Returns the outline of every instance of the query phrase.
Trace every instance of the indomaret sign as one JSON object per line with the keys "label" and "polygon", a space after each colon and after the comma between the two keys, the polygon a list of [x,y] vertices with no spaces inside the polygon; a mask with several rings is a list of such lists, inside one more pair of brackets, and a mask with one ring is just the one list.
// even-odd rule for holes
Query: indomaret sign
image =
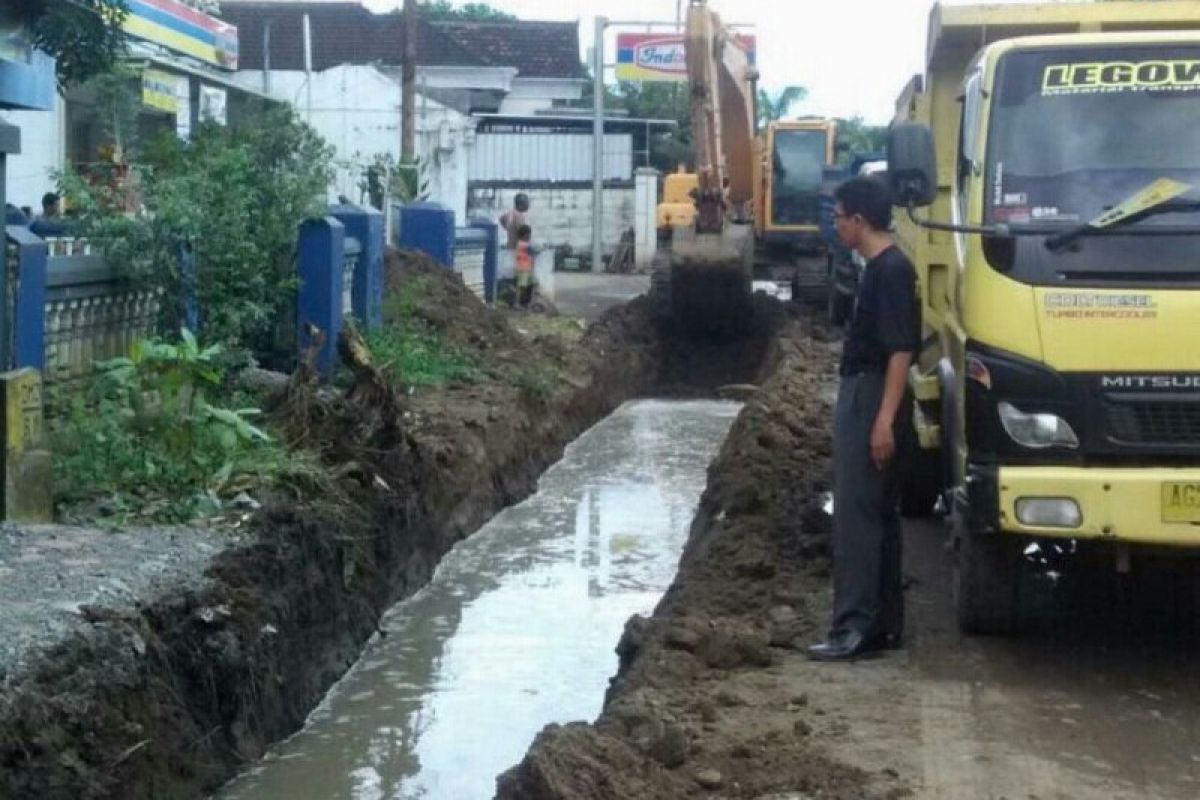
{"label": "indomaret sign", "polygon": [[[624,34],[618,34],[617,45],[618,52],[616,75],[618,80],[640,82],[686,82],[687,76],[684,38],[682,34]],[[748,53],[751,63],[754,63],[756,44],[755,36],[739,35],[736,42]]]}

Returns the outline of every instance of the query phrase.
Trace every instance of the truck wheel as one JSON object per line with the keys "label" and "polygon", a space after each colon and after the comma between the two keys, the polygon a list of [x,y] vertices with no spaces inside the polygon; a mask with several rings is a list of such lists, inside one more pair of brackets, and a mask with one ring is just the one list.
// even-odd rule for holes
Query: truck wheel
{"label": "truck wheel", "polygon": [[910,518],[926,517],[933,514],[942,491],[942,457],[940,451],[921,448],[916,442],[915,434],[910,438],[914,440],[906,446],[903,462],[903,474],[901,486],[901,515]]}
{"label": "truck wheel", "polygon": [[1017,627],[1019,608],[1019,583],[1023,558],[1022,539],[1002,534],[973,533],[965,530],[960,522],[956,521],[957,559],[954,578],[955,598],[959,628],[965,634],[1001,635],[1012,633]]}

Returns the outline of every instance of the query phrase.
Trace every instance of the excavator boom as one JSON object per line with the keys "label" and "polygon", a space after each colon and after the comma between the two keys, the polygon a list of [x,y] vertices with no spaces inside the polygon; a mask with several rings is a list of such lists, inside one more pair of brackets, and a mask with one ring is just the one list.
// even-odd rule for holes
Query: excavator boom
{"label": "excavator boom", "polygon": [[690,0],[686,25],[685,44],[697,173],[699,181],[697,231],[703,233],[720,233],[730,213],[737,220],[745,220],[747,207],[755,200],[755,152],[756,124],[755,90],[757,75],[749,56],[735,35],[707,5],[706,0]]}

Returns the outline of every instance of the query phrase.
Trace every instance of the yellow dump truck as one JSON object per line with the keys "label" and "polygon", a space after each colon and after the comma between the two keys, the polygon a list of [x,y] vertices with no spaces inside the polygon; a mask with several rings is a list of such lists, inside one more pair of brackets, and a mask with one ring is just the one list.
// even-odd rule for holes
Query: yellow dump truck
{"label": "yellow dump truck", "polygon": [[1200,553],[1200,2],[1160,1],[960,6],[936,5],[931,13],[926,70],[902,94],[890,135],[888,170],[897,205],[897,238],[918,269],[923,303],[925,345],[911,374],[922,459],[904,498],[910,510],[942,499],[954,525],[959,623],[967,632],[1005,632],[1017,623],[1019,577],[1031,542],[1072,539],[1076,548],[1109,548],[1120,570],[1148,549],[1175,554]]}

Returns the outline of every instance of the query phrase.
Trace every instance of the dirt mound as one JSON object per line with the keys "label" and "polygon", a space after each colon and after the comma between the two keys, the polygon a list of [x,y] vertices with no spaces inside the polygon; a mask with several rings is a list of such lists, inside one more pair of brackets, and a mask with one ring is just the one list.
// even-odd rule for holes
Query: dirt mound
{"label": "dirt mound", "polygon": [[[501,315],[490,311],[481,299],[465,286],[458,274],[441,266],[430,257],[420,252],[389,247],[385,254],[385,298],[401,298],[403,311],[414,315],[456,345],[484,353],[518,347],[522,340]],[[420,303],[403,301],[412,296],[408,290],[416,284]],[[388,311],[389,300],[385,300],[385,316]]]}
{"label": "dirt mound", "polygon": [[869,775],[828,758],[822,738],[836,734],[820,708],[810,708],[804,691],[790,684],[784,664],[826,620],[814,599],[828,592],[831,521],[822,508],[831,479],[830,390],[834,381],[836,347],[807,319],[791,319],[747,368],[764,366],[771,378],[750,398],[713,467],[676,579],[651,618],[632,617],[618,646],[620,665],[596,724],[548,728],[538,738],[524,761],[497,781],[500,800],[584,800],[621,797],[678,798],[697,796],[756,799],[773,797],[876,798],[904,796],[906,791],[887,776]]}

